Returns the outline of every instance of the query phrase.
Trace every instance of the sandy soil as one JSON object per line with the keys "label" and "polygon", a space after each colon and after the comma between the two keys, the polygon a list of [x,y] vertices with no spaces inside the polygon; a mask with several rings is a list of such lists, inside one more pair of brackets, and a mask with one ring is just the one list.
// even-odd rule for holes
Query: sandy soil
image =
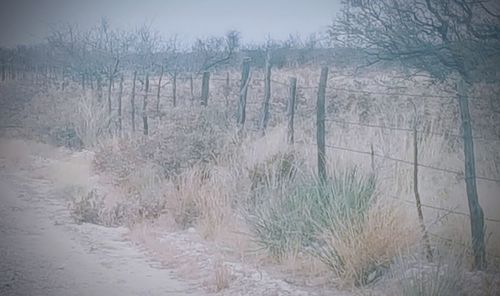
{"label": "sandy soil", "polygon": [[[85,182],[84,166],[78,168],[81,180],[73,179],[71,170],[61,165],[54,165],[61,153],[47,149],[45,155],[33,155],[30,151],[35,144],[18,142],[13,144],[3,138],[0,159],[0,295],[203,295],[194,285],[175,277],[174,272],[164,268],[157,262],[153,261],[123,237],[127,230],[123,228],[106,228],[89,224],[78,225],[74,224],[66,207],[64,198],[57,193],[62,181]],[[51,172],[55,169],[67,173],[66,178],[51,179]],[[47,158],[49,151],[52,158]]]}

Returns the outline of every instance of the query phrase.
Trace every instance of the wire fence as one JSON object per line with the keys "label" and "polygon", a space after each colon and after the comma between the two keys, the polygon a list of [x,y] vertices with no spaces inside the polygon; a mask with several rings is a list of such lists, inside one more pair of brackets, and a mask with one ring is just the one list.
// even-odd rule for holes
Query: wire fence
{"label": "wire fence", "polygon": [[[402,98],[413,98],[421,100],[440,100],[444,105],[451,104],[457,104],[459,95],[455,94],[438,95],[434,94],[420,94],[402,91],[382,91],[376,90],[358,89],[340,86],[333,86],[329,85],[325,88],[331,92],[341,92],[351,94],[360,94],[372,96],[383,96],[388,99],[395,100],[399,100]],[[464,136],[460,132],[446,131],[438,131],[386,124],[380,124],[364,122],[327,118],[323,121],[334,124],[351,127],[360,127],[368,129],[376,129],[406,133],[416,133],[420,135],[430,135],[448,138],[452,138],[463,141]],[[461,180],[467,180],[464,172],[430,164],[411,161],[375,151],[366,151],[358,148],[348,147],[332,143],[328,143],[324,146],[329,149],[351,153],[366,155],[375,158],[385,159],[394,162],[426,169],[453,175]],[[144,88],[144,81],[137,79],[137,89],[135,93],[138,100],[143,96],[147,95],[152,98],[158,98],[171,99],[176,95],[173,93],[165,93],[163,90],[167,85],[172,86],[173,80],[173,75],[167,75],[163,78],[161,86],[156,82],[151,83],[149,91],[147,93]],[[240,79],[236,79],[236,84],[234,77],[212,75],[209,81],[218,82],[222,82],[222,86],[228,89],[229,96],[240,96],[241,83]],[[194,87],[199,88],[200,75],[178,75],[174,77],[179,81],[187,82],[191,83],[191,93]],[[470,214],[424,203],[422,203],[422,207],[444,212],[448,214],[470,217]],[[480,136],[473,136],[471,140],[478,141],[483,141],[492,145],[498,145],[500,138]],[[500,179],[495,177],[485,176],[475,174],[469,178],[491,182],[500,183]],[[306,90],[319,91],[319,85],[298,85],[297,90]],[[271,78],[270,82],[275,85],[289,89],[290,83]],[[265,83],[265,79],[258,77],[250,77],[252,81],[258,83]],[[489,222],[500,223],[500,219],[493,217],[486,217],[485,220]],[[311,120],[311,114],[301,114],[297,113],[296,116],[301,116],[306,120]],[[415,204],[411,201],[399,199],[405,203],[410,204]],[[102,96],[107,96],[106,91],[104,88]],[[116,96],[116,90],[113,88],[113,96]],[[479,99],[483,98],[479,96],[472,98]],[[130,96],[124,92],[123,96]],[[199,97],[199,90],[196,96]],[[196,86],[192,85],[196,82]]]}

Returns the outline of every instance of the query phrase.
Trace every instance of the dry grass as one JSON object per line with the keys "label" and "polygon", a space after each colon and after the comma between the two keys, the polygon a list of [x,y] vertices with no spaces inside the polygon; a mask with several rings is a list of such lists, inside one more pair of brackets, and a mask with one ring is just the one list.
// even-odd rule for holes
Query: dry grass
{"label": "dry grass", "polygon": [[218,293],[225,289],[229,288],[231,282],[233,278],[232,274],[230,269],[220,261],[218,261],[215,265],[213,269],[214,270],[214,274],[215,292]]}
{"label": "dry grass", "polygon": [[[287,209],[277,201],[293,201],[293,196],[282,194],[301,181],[314,178],[316,167],[314,112],[315,89],[298,90],[295,144],[291,148],[286,142],[283,113],[288,90],[285,86],[273,85],[270,128],[264,137],[257,137],[252,130],[258,121],[263,89],[259,82],[252,81],[249,91],[247,117],[248,134],[242,139],[235,139],[234,118],[236,100],[232,96],[228,105],[223,99],[221,83],[213,80],[208,109],[189,105],[189,85],[178,82],[179,106],[175,108],[165,107],[161,118],[150,117],[150,137],[142,137],[138,121],[136,135],[128,134],[130,107],[124,103],[124,138],[114,137],[114,125],[108,126],[107,114],[92,94],[69,88],[64,94],[51,92],[39,95],[30,107],[30,124],[39,134],[46,134],[58,144],[91,147],[96,151],[93,170],[110,180],[119,196],[82,194],[74,204],[76,219],[108,223],[110,213],[114,213],[113,223],[130,224],[169,215],[180,228],[196,227],[206,239],[224,239],[226,244],[245,249],[251,244],[238,233],[247,233],[253,222],[241,218],[242,213],[255,214],[264,203],[272,201],[277,208]],[[414,209],[412,205],[406,211],[389,201],[391,196],[412,201],[412,167],[383,158],[375,158],[372,169],[370,156],[338,150],[327,149],[328,174],[356,167],[362,172],[377,175],[378,201],[370,206],[362,222],[330,228],[311,237],[322,242],[321,247],[340,258],[342,262],[323,260],[347,285],[364,284],[378,277],[400,250],[415,242]],[[332,69],[332,80],[336,87],[387,92],[385,85],[400,85],[405,93],[425,93],[417,103],[417,111],[423,122],[420,129],[427,131],[419,136],[419,162],[458,171],[463,171],[462,143],[456,138],[431,134],[442,132],[460,133],[459,114],[456,104],[425,98],[425,94],[440,94],[447,85],[433,85],[424,81],[402,81],[389,77],[392,73],[363,73],[355,77],[342,77],[337,69]],[[327,94],[327,117],[342,120],[409,128],[414,121],[413,107],[405,96],[341,92],[328,89]],[[372,145],[376,153],[410,161],[413,154],[412,135],[408,133],[347,125],[329,122],[327,126],[327,144],[369,152]],[[460,177],[421,168],[419,178],[422,203],[467,212],[467,204],[463,181]],[[486,142],[477,142],[476,149],[478,175],[500,178],[500,152]],[[481,103],[473,102],[473,120],[478,127],[475,135],[494,136],[500,134],[494,124],[500,118]],[[285,81],[291,76],[297,76],[299,86],[316,86],[320,71],[312,66],[299,69],[281,69],[273,72],[273,79]],[[500,217],[497,195],[500,185],[478,182],[486,217]],[[426,208],[423,214],[432,231],[447,235],[457,226],[452,218],[444,219],[439,212]],[[278,256],[284,264],[305,250],[302,241],[282,239]],[[272,225],[277,232],[296,231],[304,216],[291,211],[287,215],[287,223]],[[500,239],[499,229],[489,223],[487,230],[493,232],[488,248],[499,253],[494,246]],[[296,263],[298,269],[319,269],[317,261],[309,267]],[[462,236],[469,237],[464,227],[458,230]],[[231,77],[231,83],[237,88],[236,77]],[[252,76],[259,79],[261,72]]]}
{"label": "dry grass", "polygon": [[382,202],[378,202],[369,209],[366,219],[360,223],[346,224],[337,223],[335,228],[330,228],[320,237],[324,243],[320,248],[320,257],[336,274],[345,285],[364,285],[372,282],[384,274],[392,262],[399,254],[417,242],[418,229],[415,228],[416,222],[409,219],[406,210],[394,204]]}
{"label": "dry grass", "polygon": [[113,130],[110,124],[112,119],[108,113],[103,102],[98,102],[90,91],[84,92],[74,89],[69,89],[62,93],[59,91],[51,89],[46,92],[40,92],[32,101],[25,113],[30,114],[25,121],[25,125],[29,128],[33,130],[33,134],[37,139],[58,145],[65,146],[72,148],[92,148],[100,141],[109,136]]}
{"label": "dry grass", "polygon": [[421,296],[419,295],[438,296],[467,295],[466,290],[466,275],[464,263],[464,251],[456,248],[451,249],[447,248],[439,251],[436,255],[433,263],[428,263],[421,258],[417,258],[410,256],[401,256],[398,262],[392,272],[395,279],[397,288],[395,294],[398,295]]}

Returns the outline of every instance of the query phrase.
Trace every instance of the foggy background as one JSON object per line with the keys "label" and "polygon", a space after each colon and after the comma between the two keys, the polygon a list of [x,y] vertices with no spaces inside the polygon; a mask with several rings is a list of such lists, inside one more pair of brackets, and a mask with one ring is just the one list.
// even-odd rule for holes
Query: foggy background
{"label": "foggy background", "polygon": [[114,0],[101,1],[97,0],[82,1],[76,0],[8,0],[0,2],[0,46],[13,47],[18,44],[30,44],[42,41],[48,35],[51,25],[63,22],[76,23],[83,29],[93,26],[103,17],[107,18],[113,27],[120,27],[126,30],[135,28],[145,23],[149,24],[164,36],[176,35],[185,42],[189,42],[198,37],[209,35],[222,35],[229,29],[240,31],[244,42],[261,42],[268,36],[277,39],[286,39],[289,34],[299,34],[303,36],[316,32],[323,31],[340,9],[340,0],[288,1],[284,0],[270,1],[261,0],[249,1],[214,0],[203,1],[187,0],[154,0],[148,1]]}

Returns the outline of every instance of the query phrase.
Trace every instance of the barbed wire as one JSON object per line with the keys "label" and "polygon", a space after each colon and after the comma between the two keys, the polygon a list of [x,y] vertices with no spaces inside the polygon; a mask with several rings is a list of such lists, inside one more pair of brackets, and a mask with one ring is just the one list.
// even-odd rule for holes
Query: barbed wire
{"label": "barbed wire", "polygon": [[[338,124],[349,125],[359,126],[364,127],[377,128],[391,130],[409,132],[414,132],[414,129],[410,128],[391,126],[366,123],[348,121],[331,119],[324,119],[328,122],[333,122]],[[463,139],[462,135],[458,134],[443,132],[437,132],[429,131],[417,130],[417,133],[433,135],[447,137],[453,137]],[[500,139],[483,137],[471,137],[475,140],[480,140],[496,142],[500,141]]]}
{"label": "barbed wire", "polygon": [[[343,147],[328,144],[324,146],[331,149],[332,149],[350,152],[367,155],[371,156],[390,160],[396,162],[414,166],[415,164],[414,162],[402,159],[395,158],[390,156],[379,154],[378,153],[365,151]],[[433,170],[447,173],[456,175],[461,177],[465,180],[464,174],[462,172],[451,170],[452,169],[441,168],[434,166],[425,164],[417,163],[417,166],[420,167]],[[496,179],[487,177],[478,176],[474,176],[474,178],[482,180],[500,183],[500,179]]]}
{"label": "barbed wire", "polygon": [[[422,207],[440,211],[449,212],[447,213],[468,217],[470,217],[470,214],[446,208],[444,208],[427,204],[421,202],[420,204]],[[389,198],[400,201],[404,203],[406,203],[410,205],[416,205],[415,201],[411,201],[409,200],[396,197],[397,196],[388,195]],[[484,220],[487,221],[496,223],[500,223],[500,219],[492,218],[485,217]]]}

